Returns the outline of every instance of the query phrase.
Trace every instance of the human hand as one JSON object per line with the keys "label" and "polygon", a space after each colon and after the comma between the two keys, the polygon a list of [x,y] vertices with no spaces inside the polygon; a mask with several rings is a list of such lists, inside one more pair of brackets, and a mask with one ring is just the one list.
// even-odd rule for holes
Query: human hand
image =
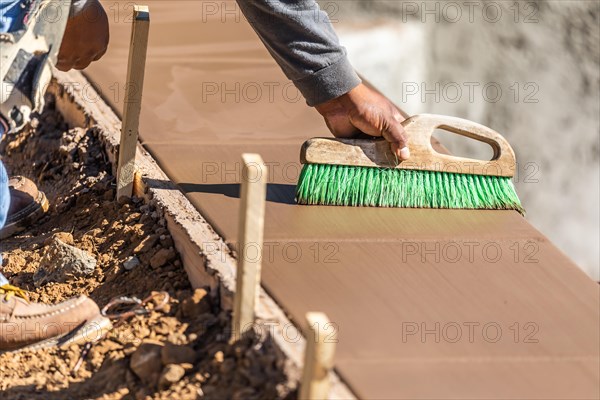
{"label": "human hand", "polygon": [[109,31],[108,18],[104,9],[98,0],[88,0],[83,7],[77,14],[70,17],[68,21],[58,56],[56,66],[59,70],[66,71],[73,68],[78,69],[84,69],[93,61],[100,59],[106,52],[109,40]]}
{"label": "human hand", "polygon": [[340,138],[351,138],[363,133],[372,136],[385,138],[391,145],[393,153],[397,155],[400,160],[407,160],[410,156],[410,152],[407,146],[408,142],[401,122],[405,119],[398,108],[393,105],[390,101],[381,94],[361,83],[349,92],[337,98],[315,106],[317,110],[324,118],[328,127],[334,136]]}

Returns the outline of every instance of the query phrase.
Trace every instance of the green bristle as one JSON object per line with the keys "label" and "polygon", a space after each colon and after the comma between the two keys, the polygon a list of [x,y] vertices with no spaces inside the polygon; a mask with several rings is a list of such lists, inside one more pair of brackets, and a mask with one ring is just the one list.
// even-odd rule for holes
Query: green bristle
{"label": "green bristle", "polygon": [[305,164],[301,172],[296,192],[296,199],[299,204],[417,208],[489,209],[512,209],[524,213],[511,179],[506,177],[462,174],[427,171],[312,164]]}

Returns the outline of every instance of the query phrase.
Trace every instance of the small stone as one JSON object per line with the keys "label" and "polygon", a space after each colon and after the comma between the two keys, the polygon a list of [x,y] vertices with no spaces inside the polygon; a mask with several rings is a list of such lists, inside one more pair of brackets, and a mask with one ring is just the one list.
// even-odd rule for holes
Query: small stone
{"label": "small stone", "polygon": [[184,317],[193,318],[205,313],[209,313],[211,311],[211,307],[209,298],[208,293],[205,289],[199,288],[194,290],[193,296],[187,298],[182,302],[181,306],[182,312]]}
{"label": "small stone", "polygon": [[193,348],[189,346],[176,345],[171,343],[166,343],[166,345],[162,348],[161,352],[161,356],[163,365],[174,364],[185,364],[183,363],[193,364],[196,359],[196,354]]}
{"label": "small stone", "polygon": [[205,382],[207,378],[204,374],[197,372],[194,376],[194,380],[195,380],[200,383],[204,383]]}
{"label": "small stone", "polygon": [[135,253],[144,253],[152,249],[159,239],[159,235],[149,235],[132,251]]}
{"label": "small stone", "polygon": [[151,268],[158,268],[164,266],[168,262],[175,258],[176,255],[173,249],[161,249],[151,258],[150,262]]}
{"label": "small stone", "polygon": [[163,370],[159,380],[159,387],[166,388],[170,386],[175,383],[179,382],[185,374],[185,370],[182,366],[175,364],[168,364]]}
{"label": "small stone", "polygon": [[132,270],[140,265],[140,260],[135,256],[133,256],[123,263],[123,265],[124,269],[128,271]]}
{"label": "small stone", "polygon": [[132,213],[125,218],[125,222],[130,225],[136,222],[140,219],[141,215],[140,213],[135,212],[133,213]]}
{"label": "small stone", "polygon": [[161,354],[161,350],[163,346],[161,342],[145,340],[132,355],[130,361],[130,368],[144,383],[151,385],[155,385],[159,378],[162,369]]}
{"label": "small stone", "polygon": [[167,303],[162,307],[160,311],[165,314],[169,314],[171,311],[171,304]]}
{"label": "small stone", "polygon": [[57,239],[66,244],[70,245],[74,245],[74,239],[72,234],[67,232],[59,232],[54,234],[44,242],[44,245],[47,246],[51,245],[55,239]]}
{"label": "small stone", "polygon": [[48,282],[56,282],[63,283],[73,278],[77,278],[89,276],[93,273],[97,263],[96,259],[84,251],[65,243],[56,237],[53,237],[51,244],[47,246],[45,253],[40,262],[40,267],[33,277],[35,286],[38,287]]}

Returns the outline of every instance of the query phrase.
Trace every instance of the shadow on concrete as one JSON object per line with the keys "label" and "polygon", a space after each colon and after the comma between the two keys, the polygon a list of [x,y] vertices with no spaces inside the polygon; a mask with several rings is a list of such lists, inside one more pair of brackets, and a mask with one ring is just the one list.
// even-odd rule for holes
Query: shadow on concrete
{"label": "shadow on concrete", "polygon": [[[178,185],[184,193],[197,193],[220,194],[233,198],[240,198],[240,184],[207,184],[185,183],[181,183]],[[267,186],[267,194],[266,198],[268,202],[272,202],[286,204],[295,204],[295,185],[269,183]]]}

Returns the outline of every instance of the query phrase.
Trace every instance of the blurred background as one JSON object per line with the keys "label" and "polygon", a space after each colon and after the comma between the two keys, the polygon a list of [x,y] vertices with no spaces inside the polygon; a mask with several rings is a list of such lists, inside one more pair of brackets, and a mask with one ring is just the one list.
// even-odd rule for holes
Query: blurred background
{"label": "blurred background", "polygon": [[[518,169],[515,181],[519,195],[527,211],[526,218],[562,250],[595,280],[600,280],[600,205],[600,1],[437,1],[353,0],[349,1],[320,1],[321,8],[327,11],[356,69],[409,114],[434,113],[466,118],[488,126],[504,135],[512,145],[517,155]],[[490,147],[448,134],[437,136],[455,155],[491,157]]]}

